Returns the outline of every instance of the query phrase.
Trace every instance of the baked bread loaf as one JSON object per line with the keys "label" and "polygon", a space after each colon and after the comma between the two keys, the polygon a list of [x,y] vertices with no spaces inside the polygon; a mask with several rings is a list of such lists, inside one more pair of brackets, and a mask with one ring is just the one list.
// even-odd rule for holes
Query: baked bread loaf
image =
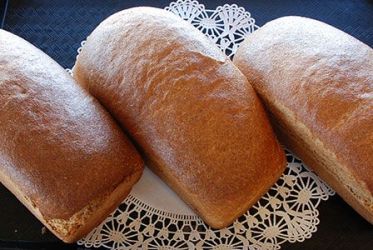
{"label": "baked bread loaf", "polygon": [[142,173],[143,163],[138,153],[103,107],[60,66],[48,56],[23,39],[0,29],[0,181],[48,228],[58,237],[66,242],[76,241],[88,233],[106,217],[127,195]]}
{"label": "baked bread loaf", "polygon": [[233,61],[247,77],[255,88],[269,110],[281,141],[299,156],[348,203],[369,222],[373,224],[373,56],[373,49],[347,34],[319,21],[300,17],[284,17],[270,22],[252,34],[242,43]]}
{"label": "baked bread loaf", "polygon": [[88,38],[74,67],[74,77],[93,94],[120,123],[141,149],[150,164],[151,169],[179,194],[209,225],[215,228],[225,227],[242,214],[266,192],[282,173],[285,165],[284,153],[275,138],[263,108],[254,91],[246,79],[227,57],[197,29],[170,12],[150,7],[139,7],[116,13],[101,23]]}

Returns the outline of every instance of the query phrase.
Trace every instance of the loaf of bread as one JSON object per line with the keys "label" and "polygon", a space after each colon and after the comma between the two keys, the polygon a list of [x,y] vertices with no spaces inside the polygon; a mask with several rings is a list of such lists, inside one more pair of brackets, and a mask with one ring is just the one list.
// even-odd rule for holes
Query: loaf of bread
{"label": "loaf of bread", "polygon": [[0,181],[48,228],[58,237],[66,242],[76,241],[88,233],[104,219],[127,195],[142,173],[143,163],[138,153],[103,107],[60,66],[48,56],[23,39],[0,29]]}
{"label": "loaf of bread", "polygon": [[154,8],[140,7],[123,11],[113,15],[100,24],[89,37],[78,58],[74,70],[74,76],[83,85],[107,108],[138,145],[147,159],[152,170],[157,174],[170,186],[212,227],[219,228],[229,225],[233,220],[242,214],[266,192],[282,173],[285,165],[284,152],[277,142],[262,106],[254,91],[246,79],[226,56],[198,30],[172,13]]}
{"label": "loaf of bread", "polygon": [[252,34],[242,43],[233,61],[247,77],[255,88],[269,110],[281,141],[298,155],[348,203],[369,222],[373,224],[373,56],[373,49],[347,34],[322,22],[302,17],[285,17],[270,22]]}

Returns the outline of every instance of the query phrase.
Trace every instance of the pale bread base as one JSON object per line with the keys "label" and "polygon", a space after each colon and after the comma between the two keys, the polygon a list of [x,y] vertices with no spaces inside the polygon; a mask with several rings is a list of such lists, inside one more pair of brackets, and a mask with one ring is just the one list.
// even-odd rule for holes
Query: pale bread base
{"label": "pale bread base", "polygon": [[67,243],[73,243],[80,239],[89,233],[92,229],[100,224],[124,199],[129,193],[134,184],[137,182],[141,175],[141,171],[134,172],[131,176],[129,176],[115,188],[113,192],[104,197],[95,199],[83,209],[76,213],[70,218],[68,220],[60,219],[45,219],[39,210],[28,197],[24,195],[22,191],[6,176],[0,171],[0,182],[17,197],[17,199],[23,203],[33,215],[39,219],[50,231],[63,241]]}
{"label": "pale bread base", "polygon": [[267,106],[268,104],[271,110],[270,115],[271,120],[280,141],[293,151],[297,155],[323,179],[327,183],[353,208],[363,217],[373,225],[373,203],[372,196],[365,184],[355,178],[348,168],[339,162],[335,154],[326,148],[320,139],[314,137],[309,129],[305,125],[295,118],[293,112],[278,102],[273,103],[266,99]]}
{"label": "pale bread base", "polygon": [[[238,217],[242,215],[258,201],[272,186],[281,176],[283,173],[283,171],[279,171],[274,175],[272,179],[268,179],[268,183],[263,183],[261,189],[252,190],[252,192],[256,194],[251,195],[251,199],[243,203],[236,207],[235,211],[229,211],[229,214],[226,213],[225,209],[222,209],[220,213],[216,212],[212,215],[211,211],[218,211],[216,207],[210,207],[203,203],[199,201],[200,199],[181,187],[180,186],[176,179],[167,172],[157,171],[164,168],[160,167],[154,167],[162,164],[155,165],[159,163],[149,161],[147,158],[147,166],[167,184],[172,190],[176,192],[183,201],[192,209],[212,228],[217,229],[221,229],[226,227],[232,224]],[[284,165],[280,166],[284,169],[285,167]],[[222,204],[221,208],[223,208],[224,204]]]}

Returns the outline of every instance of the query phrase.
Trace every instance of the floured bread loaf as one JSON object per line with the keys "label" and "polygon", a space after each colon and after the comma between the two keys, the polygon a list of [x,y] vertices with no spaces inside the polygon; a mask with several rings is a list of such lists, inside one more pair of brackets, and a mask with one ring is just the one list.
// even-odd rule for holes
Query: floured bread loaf
{"label": "floured bread loaf", "polygon": [[76,241],[88,233],[106,217],[127,195],[142,173],[143,164],[139,155],[110,116],[94,98],[73,80],[66,71],[48,56],[23,39],[0,29],[0,181],[47,227],[57,236],[66,242]]}
{"label": "floured bread loaf", "polygon": [[136,142],[155,172],[169,185],[212,227],[219,228],[229,225],[233,220],[242,214],[262,196],[280,176],[285,166],[284,153],[277,142],[261,103],[247,80],[233,64],[219,49],[194,27],[173,14],[164,10],[145,7],[141,7],[123,11],[113,15],[101,23],[88,38],[74,68],[74,76],[83,85],[102,103]]}
{"label": "floured bread loaf", "polygon": [[247,77],[255,88],[271,113],[281,141],[298,155],[359,213],[371,223],[373,223],[373,60],[373,49],[347,34],[319,21],[300,17],[284,17],[268,23],[252,34],[246,39],[237,51],[234,62]]}

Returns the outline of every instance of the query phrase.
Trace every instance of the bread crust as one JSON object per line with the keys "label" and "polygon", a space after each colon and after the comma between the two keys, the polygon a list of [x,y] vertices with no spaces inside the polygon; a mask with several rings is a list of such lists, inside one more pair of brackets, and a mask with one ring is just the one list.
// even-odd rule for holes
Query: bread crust
{"label": "bread crust", "polygon": [[116,186],[114,190],[98,197],[89,202],[87,205],[67,219],[61,219],[45,218],[42,214],[37,206],[20,189],[15,182],[13,182],[0,170],[0,182],[15,195],[18,200],[41,222],[54,234],[60,239],[66,243],[74,243],[88,234],[97,226],[127,197],[133,186],[140,178],[142,173],[142,169],[139,169],[131,175],[125,178],[120,184]]}
{"label": "bread crust", "polygon": [[276,126],[282,142],[296,153],[330,185],[359,213],[371,223],[373,223],[373,112],[373,49],[336,28],[315,20],[299,17],[283,17],[270,22],[252,34],[242,43],[235,56],[234,62],[242,72],[246,75],[273,116],[273,122]]}
{"label": "bread crust", "polygon": [[118,204],[128,193],[132,186],[140,177],[143,166],[142,160],[135,149],[103,107],[60,66],[48,56],[23,39],[1,29],[0,32],[0,181],[11,191],[54,233],[64,241],[76,240],[90,230],[113,210],[113,206]]}
{"label": "bread crust", "polygon": [[100,24],[87,39],[74,67],[74,77],[94,95],[120,123],[127,132],[138,144],[154,171],[170,186],[212,227],[221,228],[228,225],[252,205],[269,189],[282,173],[286,164],[284,153],[277,141],[261,104],[254,91],[245,78],[226,56],[202,34],[191,25],[169,12],[154,8],[142,7],[122,11],[110,17]]}

